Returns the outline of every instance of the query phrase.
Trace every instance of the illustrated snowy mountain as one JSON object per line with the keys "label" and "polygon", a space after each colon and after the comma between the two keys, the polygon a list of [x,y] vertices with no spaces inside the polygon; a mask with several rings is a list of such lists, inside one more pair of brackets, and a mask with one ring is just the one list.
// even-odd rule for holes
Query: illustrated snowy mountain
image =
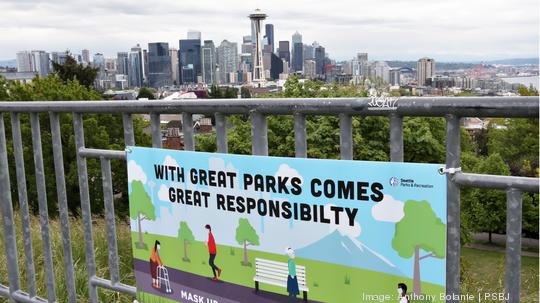
{"label": "illustrated snowy mountain", "polygon": [[403,275],[403,273],[390,261],[380,254],[359,241],[346,236],[341,235],[338,230],[336,230],[320,240],[305,247],[295,250],[297,256],[303,258],[327,262],[382,272],[395,275]]}

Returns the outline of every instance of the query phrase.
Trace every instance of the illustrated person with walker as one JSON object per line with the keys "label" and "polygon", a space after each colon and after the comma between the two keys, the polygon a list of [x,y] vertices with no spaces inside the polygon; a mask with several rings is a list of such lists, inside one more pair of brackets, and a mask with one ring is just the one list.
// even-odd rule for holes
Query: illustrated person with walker
{"label": "illustrated person with walker", "polygon": [[160,248],[160,241],[156,240],[153,248],[149,262],[150,264],[150,274],[152,278],[152,287],[161,290],[161,284],[163,280],[165,283],[167,293],[171,293],[172,291],[170,287],[168,272],[164,266],[159,254]]}

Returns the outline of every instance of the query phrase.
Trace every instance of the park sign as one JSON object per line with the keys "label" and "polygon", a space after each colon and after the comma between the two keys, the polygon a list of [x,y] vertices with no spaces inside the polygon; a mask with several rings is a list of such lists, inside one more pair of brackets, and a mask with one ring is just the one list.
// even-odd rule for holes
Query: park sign
{"label": "park sign", "polygon": [[313,302],[400,302],[400,290],[413,301],[443,302],[446,280],[446,177],[437,171],[443,165],[407,163],[289,158],[208,153],[137,147],[127,147],[128,180],[133,256],[139,302],[203,302],[207,303],[308,301]]}

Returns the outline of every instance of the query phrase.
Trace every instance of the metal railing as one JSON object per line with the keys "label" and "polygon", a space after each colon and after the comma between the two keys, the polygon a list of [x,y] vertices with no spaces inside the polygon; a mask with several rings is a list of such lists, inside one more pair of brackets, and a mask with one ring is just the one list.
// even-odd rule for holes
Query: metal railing
{"label": "metal railing", "polygon": [[[62,232],[64,261],[68,302],[76,302],[77,297],[72,256],[59,117],[59,113],[72,113],[76,148],[81,210],[84,229],[85,254],[90,302],[98,302],[98,287],[104,288],[136,296],[136,288],[120,282],[110,161],[114,159],[126,159],[125,152],[87,148],[84,141],[83,114],[88,113],[122,113],[125,145],[135,145],[135,141],[132,115],[141,113],[150,114],[153,147],[161,147],[160,114],[182,114],[185,150],[195,150],[192,114],[215,114],[218,153],[227,153],[226,116],[232,114],[250,114],[252,141],[252,155],[268,155],[267,115],[294,115],[295,157],[307,157],[306,115],[339,115],[341,158],[351,160],[353,156],[352,116],[388,116],[390,120],[390,160],[403,162],[403,116],[446,117],[446,167],[449,171],[447,182],[447,246],[446,295],[460,295],[460,186],[502,189],[507,191],[506,262],[505,290],[510,297],[508,302],[519,302],[522,216],[522,191],[538,192],[538,179],[534,178],[472,174],[452,170],[460,167],[460,117],[539,117],[539,97],[452,97],[422,98],[410,97],[398,99],[343,98],[313,99],[241,99],[162,101],[71,101],[49,102],[0,102],[0,201],[3,220],[4,248],[6,253],[9,285],[0,285],[0,297],[5,297],[14,302],[56,302],[56,297],[52,258],[41,141],[39,113],[49,113],[58,199],[58,206]],[[20,114],[30,114],[35,170],[47,291],[47,299],[37,297],[31,237],[20,121]],[[101,165],[109,257],[110,278],[97,277],[92,232],[92,222],[87,167],[87,158],[100,158]],[[6,139],[3,114],[11,114],[11,120],[19,205],[21,209],[28,290],[21,290],[16,242]],[[459,302],[456,298],[450,297],[447,302]]]}

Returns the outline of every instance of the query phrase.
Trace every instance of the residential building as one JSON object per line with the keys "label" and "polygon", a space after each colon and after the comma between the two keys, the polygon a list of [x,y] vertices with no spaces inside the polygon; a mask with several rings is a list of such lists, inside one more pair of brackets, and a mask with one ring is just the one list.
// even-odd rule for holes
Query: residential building
{"label": "residential building", "polygon": [[418,85],[421,86],[425,86],[426,84],[426,80],[433,77],[435,73],[435,60],[431,58],[424,57],[424,58],[419,59],[417,63],[417,77]]}

